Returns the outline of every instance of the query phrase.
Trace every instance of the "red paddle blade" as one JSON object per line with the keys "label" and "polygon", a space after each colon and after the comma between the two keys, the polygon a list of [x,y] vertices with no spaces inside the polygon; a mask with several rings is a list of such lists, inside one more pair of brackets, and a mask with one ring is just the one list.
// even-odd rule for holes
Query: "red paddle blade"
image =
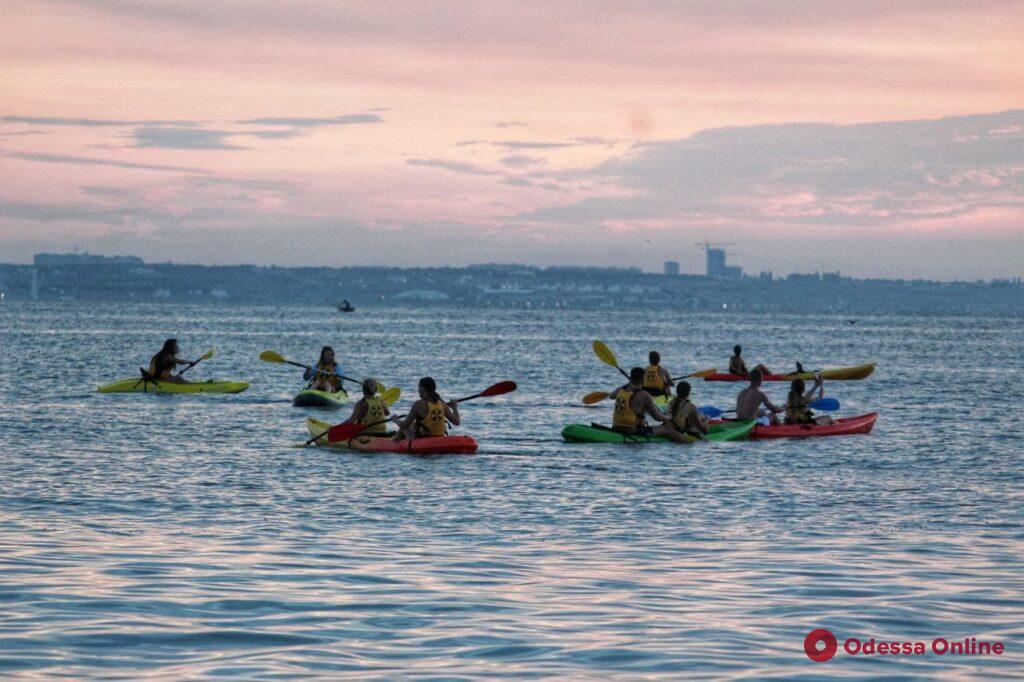
{"label": "red paddle blade", "polygon": [[479,397],[489,397],[506,394],[515,391],[517,388],[517,384],[512,381],[504,381],[493,385],[479,394]]}
{"label": "red paddle blade", "polygon": [[365,427],[363,425],[351,423],[345,423],[332,426],[327,433],[328,441],[331,442],[345,441],[354,437],[363,431]]}

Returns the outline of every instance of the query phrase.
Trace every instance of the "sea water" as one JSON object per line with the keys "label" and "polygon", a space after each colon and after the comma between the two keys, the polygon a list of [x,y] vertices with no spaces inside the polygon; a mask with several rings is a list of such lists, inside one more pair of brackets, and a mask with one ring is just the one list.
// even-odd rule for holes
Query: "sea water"
{"label": "sea water", "polygon": [[[625,678],[824,676],[1018,678],[1024,670],[1024,456],[1024,322],[1019,319],[806,316],[444,309],[363,309],[346,316],[321,308],[6,303],[0,316],[0,677],[218,677]],[[881,412],[871,435],[820,439],[676,445],[586,445],[561,442],[564,424],[610,420],[610,404],[585,409],[582,394],[616,387],[622,377],[590,351],[595,337],[607,341],[627,369],[656,348],[673,374],[725,365],[735,342],[743,344],[747,361],[787,371],[797,359],[809,368],[879,362],[869,380],[825,384],[847,415]],[[445,398],[470,395],[501,379],[519,382],[514,394],[464,403],[459,431],[478,438],[478,455],[424,458],[292,448],[306,437],[305,416],[341,421],[348,414],[291,407],[303,370],[258,361],[266,348],[310,364],[323,344],[333,344],[349,376],[372,376],[403,389],[398,411],[410,405],[419,376],[435,376]],[[98,385],[137,374],[168,335],[178,337],[185,358],[217,348],[216,356],[189,371],[191,379],[251,380],[252,388],[239,395],[168,396],[94,393]],[[930,643],[936,638],[1003,642],[1003,655],[864,655],[845,652],[846,639]],[[804,637],[818,627],[838,637],[839,653],[827,663],[813,663],[804,652]],[[694,381],[695,402],[729,409],[740,385]],[[784,401],[785,384],[768,384],[773,399]]]}

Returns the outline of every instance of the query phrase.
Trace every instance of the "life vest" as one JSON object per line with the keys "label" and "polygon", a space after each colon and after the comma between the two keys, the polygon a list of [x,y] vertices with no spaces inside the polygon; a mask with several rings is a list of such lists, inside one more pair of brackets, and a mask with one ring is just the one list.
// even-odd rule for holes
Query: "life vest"
{"label": "life vest", "polygon": [[644,372],[643,389],[651,389],[663,393],[665,388],[665,382],[660,370],[660,365],[649,365]]}
{"label": "life vest", "polygon": [[168,364],[164,362],[160,353],[157,353],[151,360],[149,367],[149,375],[155,379],[168,379],[172,377],[172,370],[173,364]]}
{"label": "life vest", "polygon": [[791,395],[786,408],[786,422],[796,424],[813,423],[813,413],[802,397],[798,396]]}
{"label": "life vest", "polygon": [[688,403],[690,403],[689,399],[683,400],[678,399],[673,404],[670,416],[671,416],[673,424],[681,431],[686,431],[688,416],[685,410]]}
{"label": "life vest", "polygon": [[440,400],[431,402],[427,400],[427,415],[419,421],[419,429],[422,435],[433,436],[442,436],[446,435],[446,428],[445,403]]}
{"label": "life vest", "polygon": [[313,381],[322,381],[331,387],[331,390],[336,392],[340,390],[341,386],[341,379],[336,375],[337,369],[337,363],[322,363],[318,362],[315,369],[320,370],[326,373],[317,373]]}
{"label": "life vest", "polygon": [[619,389],[615,402],[613,416],[613,426],[617,428],[630,429],[635,429],[644,425],[645,421],[643,417],[635,412],[632,407],[631,401],[636,392],[624,389]]}
{"label": "life vest", "polygon": [[359,423],[363,425],[369,425],[363,432],[369,434],[387,434],[387,423],[380,423],[386,420],[387,416],[385,412],[385,404],[382,398],[375,396],[363,399],[366,405],[366,413]]}

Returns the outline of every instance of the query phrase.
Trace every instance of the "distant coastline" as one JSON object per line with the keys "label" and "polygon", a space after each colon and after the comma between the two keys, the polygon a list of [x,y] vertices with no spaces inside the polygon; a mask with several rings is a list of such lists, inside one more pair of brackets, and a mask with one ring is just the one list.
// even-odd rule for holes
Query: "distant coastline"
{"label": "distant coastline", "polygon": [[0,290],[8,303],[27,300],[141,302],[309,304],[334,307],[345,298],[359,308],[434,305],[546,309],[619,309],[632,306],[657,310],[690,310],[694,311],[863,314],[980,314],[1024,316],[1024,285],[1019,278],[970,282],[938,282],[921,280],[855,279],[832,273],[793,274],[781,279],[771,275],[719,277],[679,274],[667,263],[668,274],[646,273],[637,268],[604,268],[563,266],[539,267],[511,264],[476,265],[458,268],[215,266],[145,263],[138,258],[93,256],[86,254],[40,254],[33,265],[0,264]]}

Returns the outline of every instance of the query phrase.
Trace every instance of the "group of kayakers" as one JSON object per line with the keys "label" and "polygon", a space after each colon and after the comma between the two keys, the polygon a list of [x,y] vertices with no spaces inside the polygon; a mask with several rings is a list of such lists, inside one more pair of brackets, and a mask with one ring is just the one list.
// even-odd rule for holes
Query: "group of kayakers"
{"label": "group of kayakers", "polygon": [[[628,374],[628,382],[607,394],[614,401],[612,427],[615,431],[631,435],[661,436],[682,443],[705,437],[709,430],[709,420],[691,400],[692,385],[684,380],[676,381],[662,365],[659,351],[650,351],[648,367],[634,367]],[[403,418],[394,416],[380,393],[384,389],[375,379],[369,378],[361,382],[362,395],[343,424],[359,424],[369,436],[393,436],[396,441],[412,438],[447,435],[447,424],[458,425],[461,421],[457,401],[443,401],[433,377],[422,377],[418,383],[418,398]],[[750,383],[737,395],[735,412],[737,421],[753,419],[765,424],[779,424],[782,413],[786,424],[834,424],[830,416],[815,414],[810,407],[816,392],[819,399],[825,395],[821,374],[816,372],[814,381],[809,387],[801,377],[792,381],[785,405],[775,405],[762,389],[763,378],[771,372],[762,363],[749,370],[742,356],[742,348],[737,344],[729,361],[729,373],[746,378]],[[323,346],[316,364],[306,367],[303,376],[309,390],[331,393],[343,392],[343,372],[332,346]],[[142,375],[150,380],[175,383],[189,383],[173,370],[180,365],[192,366],[198,362],[180,358],[176,339],[167,339]],[[394,422],[397,430],[389,433],[388,424]],[[666,407],[660,407],[655,399],[662,399]],[[803,367],[797,362],[797,371],[803,374]],[[650,425],[648,417],[657,424]]]}
{"label": "group of kayakers", "polygon": [[[662,436],[681,443],[706,436],[709,426],[708,419],[690,399],[692,388],[688,381],[674,382],[670,374],[661,364],[660,353],[651,350],[647,368],[635,367],[628,372],[628,382],[608,394],[614,400],[612,429],[628,435]],[[780,424],[779,414],[783,414],[786,424],[831,424],[835,421],[827,415],[816,415],[810,408],[816,392],[819,398],[824,397],[824,383],[820,373],[815,373],[814,383],[809,388],[802,378],[793,379],[785,406],[775,405],[762,389],[763,378],[771,372],[761,363],[749,372],[742,356],[742,348],[737,345],[729,362],[730,373],[748,378],[749,383],[736,397],[735,420],[757,420],[764,424]],[[656,398],[664,396],[667,400],[664,410],[657,405]],[[797,373],[804,373],[802,365],[797,363]],[[657,425],[648,424],[647,417],[652,419]]]}

